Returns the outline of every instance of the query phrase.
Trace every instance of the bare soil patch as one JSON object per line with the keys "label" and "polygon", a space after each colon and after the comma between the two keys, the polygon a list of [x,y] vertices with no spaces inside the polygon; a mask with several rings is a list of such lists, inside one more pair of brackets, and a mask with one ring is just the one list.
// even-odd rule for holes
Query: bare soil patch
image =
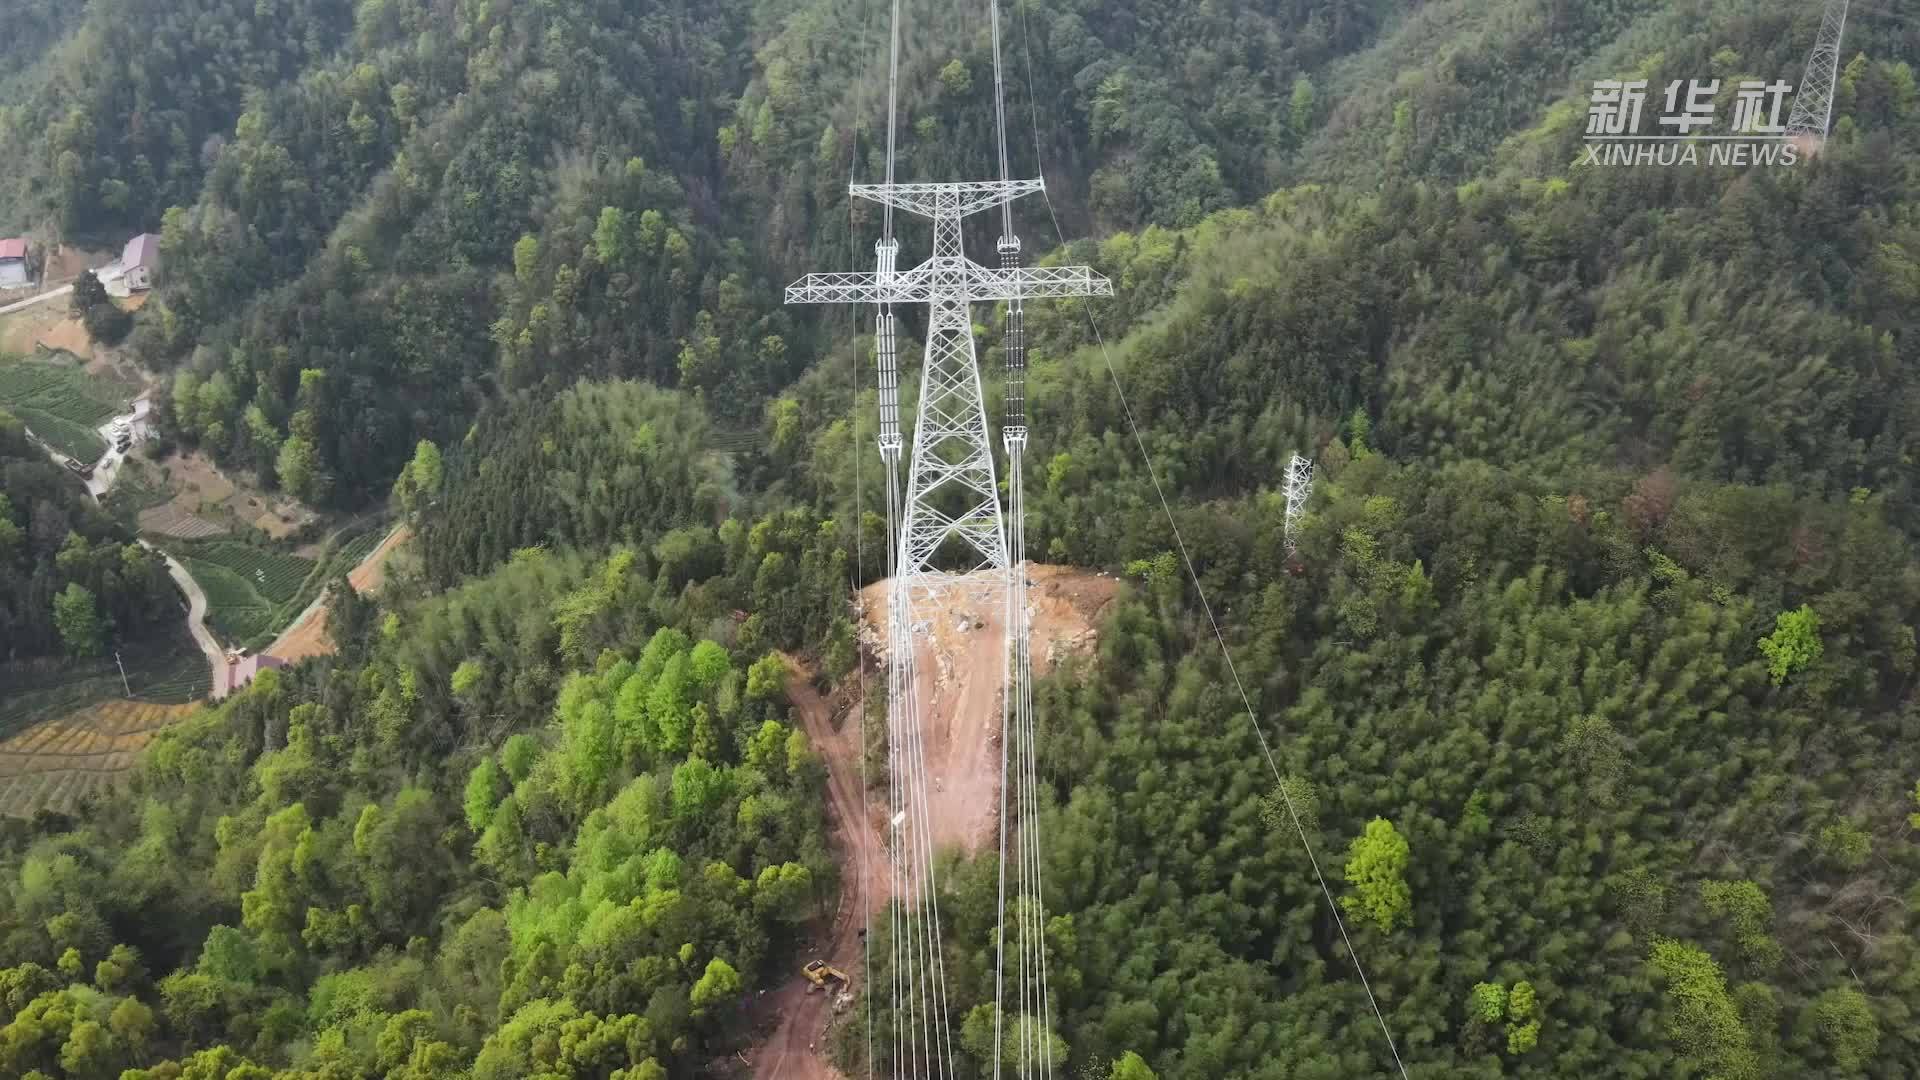
{"label": "bare soil patch", "polygon": [[330,655],[336,650],[334,644],[327,634],[327,611],[324,603],[310,608],[278,637],[264,652],[292,663],[315,656]]}
{"label": "bare soil patch", "polygon": [[269,507],[252,520],[251,524],[275,539],[284,539],[314,515],[290,500],[275,500],[264,504]]}
{"label": "bare soil patch", "polygon": [[377,591],[384,582],[387,561],[401,545],[412,537],[410,528],[402,526],[388,536],[348,575],[350,583],[357,592],[368,593]]}
{"label": "bare soil patch", "polygon": [[50,282],[59,282],[78,277],[82,272],[91,267],[96,268],[110,264],[118,258],[120,252],[101,249],[90,251],[71,245],[62,244],[47,254],[44,272],[45,279]]}
{"label": "bare soil patch", "polygon": [[285,537],[318,515],[292,498],[260,492],[245,475],[233,476],[223,472],[204,454],[196,451],[172,454],[160,463],[175,497],[165,505],[179,511],[179,515],[163,516],[158,507],[142,517],[143,528],[185,537],[173,528],[198,529],[197,525],[178,516],[186,514],[225,530],[242,522],[258,528],[277,539]]}
{"label": "bare soil patch", "polygon": [[[167,471],[170,483],[177,494],[175,503],[190,511],[217,508],[235,495],[236,487],[204,454],[195,451],[170,455],[159,464]],[[194,505],[184,505],[190,499]]]}
{"label": "bare soil patch", "polygon": [[[332,654],[336,648],[326,632],[327,611],[324,592],[264,651],[269,654],[291,662],[315,656]],[[386,560],[412,536],[410,528],[402,526],[389,535],[348,574],[348,582],[358,593],[370,593],[377,590],[384,581]]]}
{"label": "bare soil patch", "polygon": [[[991,573],[953,591],[951,603],[917,657],[930,775],[940,779],[930,798],[937,842],[978,852],[997,834],[1000,712],[1003,689],[1003,594],[999,575]],[[829,696],[818,693],[804,664],[788,656],[787,693],[804,731],[826,765],[836,856],[842,868],[842,891],[832,916],[815,930],[817,944],[805,953],[851,974],[858,992],[864,968],[861,930],[889,899],[884,788],[868,791],[862,782],[859,679],[849,678]],[[845,1080],[827,1059],[828,1035],[835,1023],[861,1023],[858,1007],[836,1014],[831,993],[808,992],[805,978],[797,974],[761,1001],[762,1015],[773,1019],[773,1034],[749,1055],[754,1076],[766,1080]],[[1118,582],[1104,575],[1070,567],[1027,565],[1033,655],[1037,675],[1052,670],[1067,653],[1089,650],[1097,640],[1096,625],[1115,596]],[[879,582],[861,593],[864,642],[884,662],[883,620],[889,582]],[[884,670],[876,664],[863,669],[867,681],[884,680]]]}
{"label": "bare soil patch", "polygon": [[0,352],[23,356],[30,356],[43,335],[64,321],[68,321],[66,298],[55,298],[0,318]]}
{"label": "bare soil patch", "polygon": [[135,363],[123,348],[113,348],[95,344],[93,348],[93,360],[86,366],[89,374],[151,389],[161,381],[161,377]]}
{"label": "bare soil patch", "polygon": [[[930,640],[923,641],[916,656],[916,687],[920,702],[928,772],[934,786],[929,796],[936,845],[958,845],[971,854],[996,835],[999,773],[999,745],[1005,672],[1003,591],[998,573],[981,573],[953,587],[939,610],[917,612],[930,622]],[[1031,649],[1036,675],[1046,675],[1066,652],[1090,649],[1097,639],[1096,625],[1117,590],[1118,581],[1093,571],[1029,563],[1027,567]],[[887,660],[884,620],[889,582],[878,582],[863,591],[864,638],[883,661]]]}
{"label": "bare soil patch", "polygon": [[70,317],[61,320],[40,334],[35,342],[35,346],[64,350],[84,360],[92,360],[94,353],[94,346],[83,325],[79,320]]}

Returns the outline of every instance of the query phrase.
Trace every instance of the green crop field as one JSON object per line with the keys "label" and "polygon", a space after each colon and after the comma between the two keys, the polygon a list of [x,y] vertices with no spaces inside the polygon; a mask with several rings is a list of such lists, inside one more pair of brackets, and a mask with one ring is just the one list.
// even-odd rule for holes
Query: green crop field
{"label": "green crop field", "polygon": [[94,428],[128,406],[130,399],[125,386],[89,376],[79,364],[28,360],[0,365],[0,404],[16,415],[53,448],[70,457],[91,463],[104,453],[107,445]]}
{"label": "green crop field", "polygon": [[196,561],[223,568],[242,578],[253,591],[270,603],[283,603],[293,598],[315,566],[312,560],[265,550],[237,541],[215,541],[191,546],[186,552]]}
{"label": "green crop field", "polygon": [[303,604],[303,588],[316,566],[312,560],[262,549],[239,541],[223,540],[179,546],[174,552],[208,597],[208,621],[228,643],[258,648],[293,617]]}
{"label": "green crop field", "polygon": [[125,388],[89,376],[79,365],[28,360],[0,367],[0,401],[22,404],[71,421],[91,426],[99,424],[126,407],[130,400],[116,392]]}
{"label": "green crop field", "polygon": [[352,570],[370,553],[377,547],[387,534],[387,529],[382,526],[367,529],[348,541],[339,548],[333,559],[333,565],[343,572]]}
{"label": "green crop field", "polygon": [[30,406],[0,401],[0,406],[15,414],[32,432],[61,454],[79,461],[90,463],[97,461],[108,449],[105,440],[91,427],[73,422]]}

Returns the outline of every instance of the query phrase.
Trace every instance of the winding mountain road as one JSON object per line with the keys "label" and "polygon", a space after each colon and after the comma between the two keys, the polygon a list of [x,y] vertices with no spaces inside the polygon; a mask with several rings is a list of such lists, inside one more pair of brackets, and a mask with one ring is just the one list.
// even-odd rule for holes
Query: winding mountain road
{"label": "winding mountain road", "polygon": [[[141,546],[162,556],[172,578],[188,597],[187,623],[190,632],[209,663],[211,693],[217,699],[225,694],[228,672],[224,650],[206,625],[205,620],[208,604],[205,594],[184,567],[174,558],[144,539],[136,539]],[[127,452],[116,448],[111,429],[116,422],[127,421],[136,440],[147,435],[149,402],[144,395],[135,401],[129,415],[114,418],[98,428],[110,447],[95,467],[93,476],[85,479],[88,494],[98,503],[110,486],[119,464]],[[41,446],[55,462],[64,466],[66,459],[42,441]],[[14,308],[3,308],[1,314]]]}
{"label": "winding mountain road", "polygon": [[[810,672],[791,656],[780,654],[787,667],[786,692],[813,747],[828,769],[827,795],[836,857],[843,867],[842,890],[832,920],[821,925],[822,938],[805,954],[808,959],[820,959],[852,975],[861,990],[867,973],[862,936],[871,918],[887,904],[891,887],[885,855],[884,811],[868,799],[859,770],[862,751],[858,711],[866,706],[856,695],[846,702],[846,717],[836,731],[834,704],[814,690]],[[770,1080],[845,1080],[844,1074],[831,1063],[825,1044],[831,1027],[841,1016],[833,1006],[840,991],[815,992],[797,972],[763,997],[759,1008],[778,1018],[773,1034],[752,1053],[753,1075]]]}
{"label": "winding mountain road", "polygon": [[162,556],[174,581],[182,588],[189,600],[187,619],[189,630],[209,662],[211,672],[210,695],[217,700],[225,695],[229,688],[225,685],[229,671],[222,648],[204,623],[208,605],[205,594],[197,583],[177,560],[143,539],[137,541],[141,546]]}

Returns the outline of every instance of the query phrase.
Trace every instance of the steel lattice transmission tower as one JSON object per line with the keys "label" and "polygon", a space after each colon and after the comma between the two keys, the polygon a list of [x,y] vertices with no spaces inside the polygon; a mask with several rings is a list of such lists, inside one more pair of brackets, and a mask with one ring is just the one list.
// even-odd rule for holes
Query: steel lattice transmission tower
{"label": "steel lattice transmission tower", "polygon": [[[880,401],[879,450],[890,469],[897,465],[902,443],[898,425],[896,317],[884,308],[896,303],[927,304],[929,312],[919,405],[902,518],[894,546],[896,594],[905,583],[916,601],[936,597],[960,573],[1008,566],[1007,541],[973,332],[972,305],[980,302],[1113,294],[1109,281],[1084,266],[1029,268],[1007,265],[995,270],[974,262],[964,252],[960,222],[966,217],[1042,190],[1043,181],[1039,179],[966,183],[851,185],[850,194],[933,220],[933,254],[923,263],[909,270],[896,270],[897,240],[876,243],[876,272],[811,274],[786,289],[786,303],[872,303],[884,307],[877,319]],[[1025,445],[1024,413],[1007,417],[1005,440]],[[972,565],[936,564],[944,547],[950,559],[956,550],[967,551]],[[1018,252],[1018,240],[1006,236],[1001,248]]]}
{"label": "steel lattice transmission tower", "polygon": [[1311,494],[1314,472],[1313,462],[1297,454],[1291,458],[1286,475],[1286,503],[1284,521],[1284,547],[1290,555],[1296,551],[1298,525],[1305,512],[1305,506]]}
{"label": "steel lattice transmission tower", "polygon": [[1789,136],[1812,136],[1823,141],[1828,134],[1839,66],[1839,51],[1849,5],[1847,0],[1827,0],[1816,43],[1809,56],[1804,74],[1789,115],[1786,130]]}
{"label": "steel lattice transmission tower", "polygon": [[[1008,179],[1001,106],[1001,180],[957,183],[893,183],[893,78],[890,78],[888,183],[850,186],[850,196],[880,203],[888,210],[873,272],[811,274],[786,289],[787,303],[874,303],[879,415],[878,448],[885,464],[890,578],[887,612],[890,883],[895,904],[891,935],[892,1075],[898,1080],[944,1080],[954,1074],[934,865],[928,779],[916,673],[916,647],[942,612],[939,601],[955,588],[999,590],[1005,606],[1002,719],[1002,949],[1007,930],[1007,865],[1015,861],[1014,936],[1019,959],[1014,1001],[1020,1016],[1048,1020],[1041,918],[1039,836],[1035,827],[1019,828],[1017,854],[1007,851],[1007,821],[1031,822],[1038,806],[1024,559],[1022,459],[1025,447],[1023,302],[1028,299],[1112,294],[1111,283],[1085,266],[1022,268],[1009,203],[1044,190],[1043,180]],[[1008,511],[1003,514],[973,328],[973,305],[984,302],[1007,302],[1003,444],[1007,453]],[[921,388],[903,499],[898,480],[904,443],[899,424],[899,375],[894,304],[927,304],[928,315]],[[923,263],[901,271],[891,222],[894,209],[932,221],[932,253]],[[962,223],[967,217],[996,208],[1002,210],[997,269],[974,262],[966,254]],[[1029,1043],[1022,1019],[1019,1076],[1050,1073],[1051,1058]],[[1000,94],[997,5],[995,15],[996,97]],[[894,72],[898,65],[898,12],[896,7]],[[997,963],[997,1000],[1006,987]]]}

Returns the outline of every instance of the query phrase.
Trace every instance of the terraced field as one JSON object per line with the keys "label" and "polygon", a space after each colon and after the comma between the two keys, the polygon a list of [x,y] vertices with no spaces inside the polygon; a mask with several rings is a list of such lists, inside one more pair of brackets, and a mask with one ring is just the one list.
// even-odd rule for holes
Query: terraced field
{"label": "terraced field", "polygon": [[119,651],[127,672],[124,684],[112,655],[77,661],[48,659],[0,664],[0,685],[8,688],[0,696],[0,738],[7,738],[35,724],[60,717],[105,700],[126,698],[129,686],[135,699],[143,703],[169,705],[195,702],[207,696],[210,677],[206,658],[181,621],[148,639],[126,645]]}
{"label": "terraced field", "polygon": [[0,365],[0,404],[17,416],[54,449],[70,457],[91,463],[106,451],[106,444],[94,428],[129,405],[133,393],[130,388],[88,375],[75,358],[64,361],[26,360]]}
{"label": "terraced field", "polygon": [[384,528],[375,527],[366,529],[340,547],[333,557],[333,565],[346,569],[355,567],[380,544],[387,534]]}
{"label": "terraced field", "polygon": [[158,731],[198,709],[196,704],[173,705],[123,700],[102,701],[0,740],[0,814],[28,818],[41,809],[71,813],[84,797],[112,786],[135,764],[139,753]]}
{"label": "terraced field", "polygon": [[222,526],[184,510],[170,502],[142,510],[136,514],[140,532],[186,540],[205,539],[225,534],[227,530]]}
{"label": "terraced field", "polygon": [[316,568],[312,560],[266,550],[236,541],[217,541],[179,546],[174,552],[208,597],[208,622],[230,643],[256,648],[299,613],[304,585]]}

